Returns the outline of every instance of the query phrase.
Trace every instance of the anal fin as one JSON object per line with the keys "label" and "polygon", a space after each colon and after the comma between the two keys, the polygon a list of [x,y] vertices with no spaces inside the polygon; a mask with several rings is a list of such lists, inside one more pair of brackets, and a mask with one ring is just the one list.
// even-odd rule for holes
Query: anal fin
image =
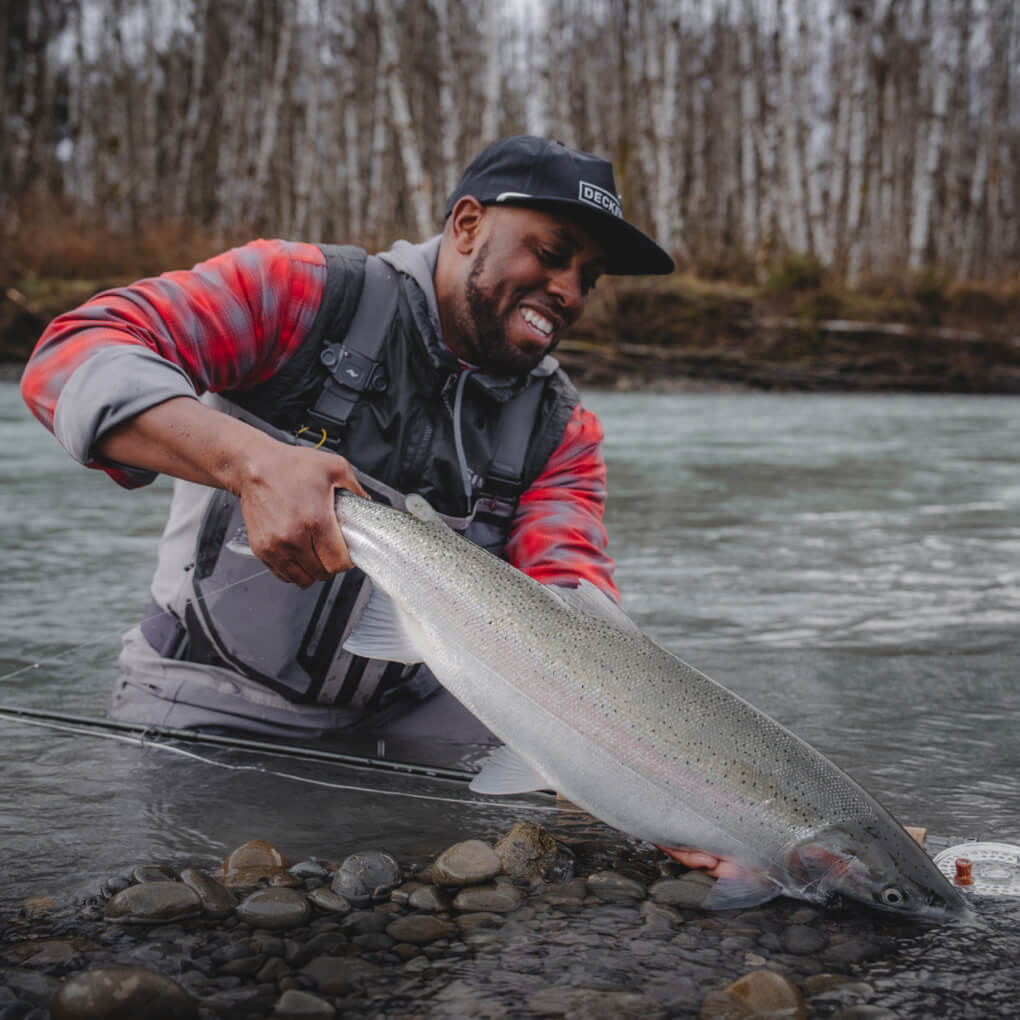
{"label": "anal fin", "polygon": [[468,786],[474,792],[493,794],[511,794],[553,789],[552,784],[540,773],[511,748],[505,746],[497,749],[489,756],[480,772]]}

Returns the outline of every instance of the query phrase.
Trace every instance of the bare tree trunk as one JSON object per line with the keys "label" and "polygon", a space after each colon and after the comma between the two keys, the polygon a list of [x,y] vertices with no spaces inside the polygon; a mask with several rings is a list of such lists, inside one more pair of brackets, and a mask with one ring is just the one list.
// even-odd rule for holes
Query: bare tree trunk
{"label": "bare tree trunk", "polygon": [[548,130],[548,111],[551,88],[551,46],[548,29],[548,11],[543,8],[544,14],[532,7],[525,16],[526,59],[528,64],[528,79],[532,85],[526,96],[526,129],[529,134],[544,136]]}
{"label": "bare tree trunk", "polygon": [[763,85],[761,91],[764,98],[759,150],[762,167],[761,204],[760,218],[763,234],[756,257],[759,276],[763,275],[768,263],[774,255],[782,229],[781,204],[779,200],[782,184],[780,177],[780,146],[775,98],[779,93],[775,70],[778,57],[776,51],[778,47],[777,30],[774,26],[771,44],[773,57],[771,74],[765,61],[762,62]]}
{"label": "bare tree trunk", "polygon": [[756,21],[750,0],[744,0],[743,15],[738,25],[739,39],[741,90],[741,160],[743,244],[746,250],[752,254],[756,251],[759,239],[757,162],[755,148],[755,130],[759,115],[759,101],[754,62],[754,40]]}
{"label": "bare tree trunk", "polygon": [[[343,110],[343,128],[345,143],[345,158],[343,168],[348,215],[347,227],[352,238],[364,241],[366,210],[366,194],[363,182],[362,150],[358,111],[360,106],[358,92],[358,45],[356,29],[356,6],[352,3],[341,5],[342,58],[343,62],[341,99]],[[381,133],[384,127],[378,122],[374,130]],[[377,83],[377,90],[382,91],[381,78]]]}
{"label": "bare tree trunk", "polygon": [[439,105],[440,165],[440,188],[442,200],[454,190],[457,178],[457,148],[459,119],[456,112],[453,81],[454,71],[454,59],[451,41],[451,29],[448,0],[430,0],[437,22],[437,32]]}
{"label": "bare tree trunk", "polygon": [[832,255],[828,243],[822,196],[822,178],[824,171],[824,162],[820,167],[813,154],[812,139],[812,106],[814,90],[811,78],[813,63],[813,42],[809,28],[809,8],[805,0],[796,0],[798,29],[797,34],[795,80],[796,84],[797,142],[799,157],[804,174],[805,188],[804,200],[807,207],[807,232],[809,249],[818,255],[825,264],[831,263]]}
{"label": "bare tree trunk", "polygon": [[938,171],[943,149],[946,128],[948,97],[952,77],[950,28],[945,13],[939,13],[934,21],[929,59],[934,63],[933,91],[929,115],[924,120],[926,129],[924,142],[916,155],[922,167],[915,179],[908,264],[911,269],[918,269],[923,266],[928,257]]}
{"label": "bare tree trunk", "polygon": [[368,189],[365,198],[364,228],[367,239],[373,243],[377,243],[381,232],[380,225],[384,202],[383,185],[386,155],[386,147],[390,132],[387,115],[387,88],[386,65],[380,51],[377,61],[372,117],[373,128],[368,179]]}
{"label": "bare tree trunk", "polygon": [[256,156],[250,213],[254,219],[264,221],[270,211],[264,207],[272,160],[276,147],[279,130],[280,112],[287,89],[288,73],[290,67],[294,14],[284,5],[279,8],[280,22],[271,84],[261,120],[258,149]]}
{"label": "bare tree trunk", "polygon": [[887,62],[881,97],[882,111],[882,128],[880,142],[879,221],[881,226],[877,236],[876,253],[877,264],[886,272],[890,269],[896,251],[893,239],[896,235],[895,206],[896,138],[899,132],[899,126],[896,119],[897,99],[897,78]]}
{"label": "bare tree trunk", "polygon": [[394,129],[398,143],[414,232],[420,241],[431,233],[430,198],[428,194],[418,141],[414,133],[405,83],[400,64],[400,56],[396,41],[393,10],[389,0],[373,0],[379,26],[381,59],[387,82]]}
{"label": "bare tree trunk", "polygon": [[86,91],[88,70],[85,53],[84,0],[76,0],[72,12],[74,48],[74,60],[69,70],[68,103],[68,127],[71,144],[71,153],[65,185],[66,190],[73,196],[78,207],[92,209],[95,204],[95,138],[90,129],[87,116],[88,102]]}
{"label": "bare tree trunk", "polygon": [[864,12],[858,9],[852,14],[851,50],[853,66],[849,116],[849,163],[846,226],[846,277],[851,286],[856,283],[862,264],[861,230],[867,175],[866,157],[868,66],[870,53],[871,25]]}
{"label": "bare tree trunk", "polygon": [[217,144],[215,191],[217,233],[221,244],[229,228],[235,227],[245,200],[244,169],[245,163],[242,154],[245,143],[245,107],[248,96],[245,81],[247,63],[240,59],[240,54],[251,41],[248,34],[250,27],[242,22],[230,35],[223,61],[224,72],[221,113],[223,127]]}
{"label": "bare tree trunk", "polygon": [[785,45],[781,58],[782,108],[782,131],[785,174],[785,186],[782,193],[782,206],[784,211],[785,231],[788,244],[797,251],[805,252],[811,248],[803,199],[804,191],[804,174],[798,137],[795,94],[803,87],[803,83],[795,79],[796,62],[794,56],[793,34],[790,30],[786,5],[789,0],[778,0],[778,28]]}
{"label": "bare tree trunk", "polygon": [[322,64],[322,48],[325,44],[323,37],[325,26],[324,0],[318,0],[314,10],[311,35],[311,46],[307,48],[303,63],[307,70],[305,90],[307,97],[304,123],[295,155],[294,193],[294,207],[291,229],[286,232],[294,236],[320,238],[319,228],[309,235],[313,191],[316,186],[316,177],[322,162],[320,143],[322,132],[320,126],[320,111],[325,73]]}
{"label": "bare tree trunk", "polygon": [[186,110],[179,140],[179,158],[172,205],[174,214],[181,219],[186,213],[190,193],[195,154],[203,108],[208,6],[208,0],[193,0],[192,18],[196,36],[192,62]]}

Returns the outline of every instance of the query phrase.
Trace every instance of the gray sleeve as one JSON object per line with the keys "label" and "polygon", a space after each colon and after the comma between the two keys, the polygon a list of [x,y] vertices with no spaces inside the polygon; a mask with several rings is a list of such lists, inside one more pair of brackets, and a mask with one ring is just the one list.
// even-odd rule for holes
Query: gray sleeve
{"label": "gray sleeve", "polygon": [[[148,409],[175,397],[198,398],[194,387],[183,371],[148,348],[118,345],[100,349],[73,372],[59,396],[54,415],[54,434],[71,456],[82,465],[96,460],[95,446],[109,430]],[[118,464],[139,484],[148,483],[156,477],[155,473]]]}

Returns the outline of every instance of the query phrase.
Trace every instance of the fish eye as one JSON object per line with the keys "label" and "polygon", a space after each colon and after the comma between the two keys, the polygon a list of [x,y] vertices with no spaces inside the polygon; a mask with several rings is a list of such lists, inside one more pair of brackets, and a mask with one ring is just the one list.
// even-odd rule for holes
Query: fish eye
{"label": "fish eye", "polygon": [[879,895],[880,901],[885,905],[891,907],[898,907],[902,906],[906,903],[907,897],[906,893],[898,887],[890,885],[882,889]]}

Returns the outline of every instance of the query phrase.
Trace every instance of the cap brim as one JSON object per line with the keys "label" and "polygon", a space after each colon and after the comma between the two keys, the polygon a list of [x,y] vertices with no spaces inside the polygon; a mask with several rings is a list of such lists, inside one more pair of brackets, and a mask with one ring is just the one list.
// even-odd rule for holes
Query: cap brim
{"label": "cap brim", "polygon": [[578,222],[606,249],[606,273],[612,275],[664,275],[674,272],[675,266],[673,258],[651,238],[626,221],[607,212],[603,212],[584,202],[569,199],[523,196],[505,198],[495,205],[517,205],[563,213],[569,218]]}

